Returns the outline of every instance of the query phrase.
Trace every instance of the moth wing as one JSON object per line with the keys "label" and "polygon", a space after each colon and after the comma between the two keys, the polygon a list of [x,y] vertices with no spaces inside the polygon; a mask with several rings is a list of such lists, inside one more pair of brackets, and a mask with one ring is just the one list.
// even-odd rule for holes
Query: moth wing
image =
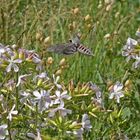
{"label": "moth wing", "polygon": [[47,49],[48,52],[55,52],[55,53],[69,55],[75,53],[77,50],[76,46],[72,43],[64,43],[66,44],[61,44],[53,45],[48,48]]}
{"label": "moth wing", "polygon": [[65,44],[55,44],[57,45],[53,45],[47,48],[48,53],[49,52],[62,53],[65,48]]}

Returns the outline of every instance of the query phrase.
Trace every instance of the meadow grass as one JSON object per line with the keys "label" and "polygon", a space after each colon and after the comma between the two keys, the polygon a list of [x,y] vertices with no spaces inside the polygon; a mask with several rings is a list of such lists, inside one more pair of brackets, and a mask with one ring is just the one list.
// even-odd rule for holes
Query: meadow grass
{"label": "meadow grass", "polygon": [[[43,61],[45,69],[50,77],[61,69],[60,77],[62,82],[67,90],[71,80],[73,80],[75,88],[82,88],[81,84],[91,81],[96,84],[102,89],[104,96],[104,103],[106,110],[114,110],[111,112],[103,112],[90,105],[91,95],[87,96],[75,97],[73,101],[68,101],[66,107],[73,109],[74,118],[72,114],[67,118],[63,120],[69,124],[68,120],[72,121],[75,118],[81,119],[81,114],[87,112],[90,114],[92,129],[90,132],[83,134],[83,139],[90,140],[104,140],[109,139],[113,140],[122,139],[126,140],[127,138],[135,140],[140,139],[140,108],[140,98],[139,94],[140,92],[139,69],[131,69],[132,64],[131,62],[127,63],[125,59],[122,55],[122,49],[125,44],[128,37],[136,38],[135,33],[140,25],[140,0],[114,0],[106,1],[90,0],[86,1],[80,0],[71,1],[59,0],[42,0],[38,1],[34,0],[29,1],[15,0],[2,0],[0,3],[0,43],[7,45],[8,44],[16,44],[20,48],[24,48],[30,50],[35,50],[39,55]],[[27,112],[28,109],[21,105],[18,106],[24,108],[22,112],[14,123],[8,126],[10,136],[11,127],[18,131],[18,133],[14,139],[25,139],[26,133],[31,131],[35,133],[38,125],[46,114],[37,114],[38,110],[31,112]],[[88,47],[93,51],[94,55],[93,57],[88,56],[78,53],[68,56],[47,52],[47,47],[52,44],[59,44],[67,42],[71,38],[78,32],[82,34],[81,43]],[[131,81],[131,89],[127,91],[126,99],[122,100],[121,104],[117,104],[108,100],[108,88],[118,81],[124,84],[127,80]],[[40,129],[42,139],[71,139],[64,134],[66,128],[63,122],[60,118],[55,118],[54,122],[50,122],[55,126]],[[20,71],[19,75],[26,73],[30,71],[34,73],[34,66],[24,63],[24,68]],[[1,83],[8,81],[10,76],[14,75],[13,77],[18,80],[18,75],[10,74],[6,76],[8,78],[3,78],[4,69],[2,69],[0,79]],[[35,117],[36,123],[33,127],[33,123],[29,129],[25,121],[31,120],[31,116]],[[13,91],[18,94],[12,96],[10,103],[10,109],[15,97],[17,102],[19,89],[18,87]],[[59,61],[64,58],[66,59],[67,67],[63,69],[59,66]],[[3,93],[3,86],[1,86],[1,94],[4,94],[9,101],[11,97],[10,93],[8,96]],[[49,57],[52,57],[53,63],[49,65],[47,62]],[[37,86],[33,86],[31,89],[37,89]],[[5,121],[1,121],[0,124],[1,126]],[[17,107],[17,103],[16,102],[16,109],[20,112]],[[21,116],[24,112],[26,115]],[[3,114],[0,118],[2,120]]]}

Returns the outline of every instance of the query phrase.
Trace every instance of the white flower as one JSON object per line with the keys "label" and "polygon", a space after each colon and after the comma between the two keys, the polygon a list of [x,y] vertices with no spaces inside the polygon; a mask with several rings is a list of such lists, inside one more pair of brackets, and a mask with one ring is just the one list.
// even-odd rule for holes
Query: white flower
{"label": "white flower", "polygon": [[21,63],[23,61],[20,59],[15,59],[14,61],[14,56],[11,56],[11,59],[6,60],[10,63],[9,64],[6,69],[7,72],[10,72],[12,68],[13,68],[15,72],[18,72],[19,70],[19,68],[16,63]]}
{"label": "white flower", "polygon": [[25,91],[24,91],[19,94],[23,97],[20,98],[20,102],[24,104],[26,104],[26,101],[27,103],[29,96],[30,98],[30,93],[29,93]]}
{"label": "white flower", "polygon": [[109,99],[111,99],[115,98],[117,101],[117,103],[120,103],[120,98],[124,97],[124,94],[122,90],[123,89],[123,85],[119,82],[115,82],[117,83],[113,86],[113,89],[110,94]]}
{"label": "white flower", "polygon": [[0,97],[0,102],[2,102],[4,98],[3,94],[1,94]]}
{"label": "white flower", "polygon": [[132,49],[139,43],[137,41],[129,37],[127,40],[126,45],[129,46],[128,49]]}
{"label": "white flower", "polygon": [[84,131],[83,128],[80,128],[74,131],[73,130],[73,134],[77,137],[78,140],[83,140],[83,135]]}
{"label": "white flower", "polygon": [[96,103],[98,104],[96,105],[102,106],[104,109],[104,105],[102,97],[102,93],[99,87],[95,84],[94,84],[90,81],[89,83],[90,89],[96,93],[96,97],[94,98],[95,97],[91,98],[95,104]]}
{"label": "white flower", "polygon": [[41,135],[38,129],[37,130],[37,135],[36,135],[32,133],[27,133],[27,135],[28,137],[33,139],[36,140],[42,140]]}
{"label": "white flower", "polygon": [[4,45],[0,43],[0,57],[4,52],[5,54],[5,46]]}
{"label": "white flower", "polygon": [[62,93],[58,90],[56,91],[55,92],[55,98],[57,99],[55,99],[53,104],[59,104],[63,103],[63,99],[67,99],[67,100],[71,99],[71,95],[70,97],[67,93],[67,91],[63,91]]}
{"label": "white flower", "polygon": [[4,140],[6,136],[7,134],[8,136],[7,126],[8,128],[7,124],[4,124],[0,126],[0,140]]}
{"label": "white flower", "polygon": [[25,81],[25,78],[31,75],[32,74],[24,74],[26,75],[21,75],[18,77],[18,81],[16,85],[17,88],[21,83]]}
{"label": "white flower", "polygon": [[133,63],[132,67],[133,66],[134,68],[138,68],[140,65],[140,56],[136,55],[138,56],[136,56],[133,58],[137,60]]}
{"label": "white flower", "polygon": [[131,38],[128,38],[126,44],[123,48],[122,52],[122,56],[126,56],[127,57],[126,61],[127,59],[127,63],[130,59],[133,59],[136,55],[135,51],[134,50],[138,43],[137,41]]}
{"label": "white flower", "polygon": [[54,108],[50,109],[50,111],[48,115],[50,117],[55,117],[53,116],[57,113],[55,112],[59,112],[59,115],[63,117],[67,116],[67,114],[71,114],[72,112],[72,110],[64,108],[64,103],[62,103],[56,108]]}
{"label": "white flower", "polygon": [[59,89],[62,89],[62,87],[59,83],[58,85],[58,82],[60,78],[60,76],[55,77],[54,73],[53,76],[53,78],[55,86]]}
{"label": "white flower", "polygon": [[91,123],[87,114],[83,114],[82,119],[82,126],[85,130],[89,131],[92,127]]}
{"label": "white flower", "polygon": [[34,91],[33,94],[36,98],[35,99],[35,103],[38,103],[38,108],[40,112],[41,110],[41,112],[45,110],[46,109],[48,109],[51,104],[50,93],[49,92],[45,90],[41,90],[40,92],[38,91]]}
{"label": "white flower", "polygon": [[44,72],[40,73],[40,74],[35,76],[33,80],[36,81],[38,78],[38,80],[42,79],[45,80],[49,80],[48,74],[45,72]]}
{"label": "white flower", "polygon": [[7,117],[7,120],[8,118],[11,122],[12,118],[12,115],[17,115],[18,111],[13,109],[15,109],[15,104],[14,104]]}

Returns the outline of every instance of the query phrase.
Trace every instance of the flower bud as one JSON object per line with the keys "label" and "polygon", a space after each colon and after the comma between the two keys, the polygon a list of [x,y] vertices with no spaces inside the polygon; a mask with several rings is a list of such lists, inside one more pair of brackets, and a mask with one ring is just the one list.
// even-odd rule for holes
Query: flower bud
{"label": "flower bud", "polygon": [[77,22],[73,21],[72,25],[75,30],[76,27],[76,23]]}
{"label": "flower bud", "polygon": [[111,1],[109,0],[104,0],[105,4],[110,4]]}
{"label": "flower bud", "polygon": [[76,14],[80,13],[79,12],[79,8],[75,8],[74,10],[73,8],[73,13]]}
{"label": "flower bud", "polygon": [[37,83],[37,86],[40,86],[42,83],[42,79],[39,79]]}
{"label": "flower bud", "polygon": [[115,17],[116,19],[120,14],[120,12],[116,12]]}
{"label": "flower bud", "polygon": [[132,86],[132,81],[128,79],[128,81],[127,79],[124,85],[125,85],[125,90],[127,91],[131,90]]}
{"label": "flower bud", "polygon": [[41,32],[37,32],[36,35],[36,40],[40,40],[42,37],[43,36]]}
{"label": "flower bud", "polygon": [[98,5],[97,7],[99,10],[102,6],[102,1],[100,0]]}
{"label": "flower bud", "polygon": [[104,0],[105,4],[113,4],[114,2],[114,0]]}
{"label": "flower bud", "polygon": [[64,66],[66,63],[66,59],[64,58],[62,58],[59,63],[60,66]]}
{"label": "flower bud", "polygon": [[84,19],[86,20],[84,21],[87,21],[91,19],[90,15],[88,15],[90,14],[86,15]]}
{"label": "flower bud", "polygon": [[107,12],[111,10],[112,6],[110,3],[108,6],[107,4],[106,10]]}
{"label": "flower bud", "polygon": [[44,40],[44,44],[49,44],[51,39],[50,36],[46,37]]}
{"label": "flower bud", "polygon": [[126,87],[130,85],[131,81],[128,79],[127,81],[126,79],[125,85]]}
{"label": "flower bud", "polygon": [[74,29],[72,24],[70,23],[68,26],[69,30],[73,30]]}
{"label": "flower bud", "polygon": [[52,64],[53,62],[53,58],[52,57],[48,57],[47,62],[48,64]]}
{"label": "flower bud", "polygon": [[69,91],[73,91],[74,89],[74,82],[75,81],[71,80],[68,85],[68,87]]}
{"label": "flower bud", "polygon": [[112,84],[110,87],[109,85],[108,91],[114,90],[113,89],[114,86]]}
{"label": "flower bud", "polygon": [[105,39],[109,39],[111,36],[109,33],[104,36]]}
{"label": "flower bud", "polygon": [[24,59],[24,50],[22,48],[19,52],[19,59]]}
{"label": "flower bud", "polygon": [[100,3],[97,8],[100,9],[102,6],[102,4]]}
{"label": "flower bud", "polygon": [[55,75],[61,75],[62,74],[62,70],[60,69],[56,71]]}
{"label": "flower bud", "polygon": [[17,47],[16,43],[15,45],[14,43],[11,47],[11,48],[16,49]]}
{"label": "flower bud", "polygon": [[92,25],[90,24],[88,24],[87,27],[89,29],[91,29]]}

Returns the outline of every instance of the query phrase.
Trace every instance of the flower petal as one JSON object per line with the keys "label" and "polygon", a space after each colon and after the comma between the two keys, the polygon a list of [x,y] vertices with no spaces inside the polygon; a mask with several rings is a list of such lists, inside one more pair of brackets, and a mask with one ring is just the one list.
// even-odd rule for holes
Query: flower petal
{"label": "flower petal", "polygon": [[22,63],[22,60],[21,59],[17,59],[12,62],[14,63]]}
{"label": "flower petal", "polygon": [[5,129],[9,126],[6,124],[4,124],[0,126],[0,130],[1,128]]}
{"label": "flower petal", "polygon": [[34,90],[33,95],[40,99],[41,98],[41,94],[37,91],[35,91]]}
{"label": "flower petal", "polygon": [[19,71],[19,67],[15,64],[12,64],[13,67],[15,72],[18,72]]}
{"label": "flower petal", "polygon": [[58,89],[55,93],[57,97],[60,97],[60,91]]}
{"label": "flower petal", "polygon": [[125,43],[129,46],[133,46],[132,45],[136,46],[138,42],[135,40],[129,37],[127,40],[127,43]]}
{"label": "flower petal", "polygon": [[60,76],[57,76],[55,80],[56,84],[59,80],[60,78]]}
{"label": "flower petal", "polygon": [[7,66],[6,71],[9,72],[11,71],[12,64],[11,63]]}
{"label": "flower petal", "polygon": [[110,93],[109,99],[113,99],[115,94],[113,91],[112,93]]}
{"label": "flower petal", "polygon": [[12,111],[11,114],[15,115],[19,112],[16,110],[14,111]]}

